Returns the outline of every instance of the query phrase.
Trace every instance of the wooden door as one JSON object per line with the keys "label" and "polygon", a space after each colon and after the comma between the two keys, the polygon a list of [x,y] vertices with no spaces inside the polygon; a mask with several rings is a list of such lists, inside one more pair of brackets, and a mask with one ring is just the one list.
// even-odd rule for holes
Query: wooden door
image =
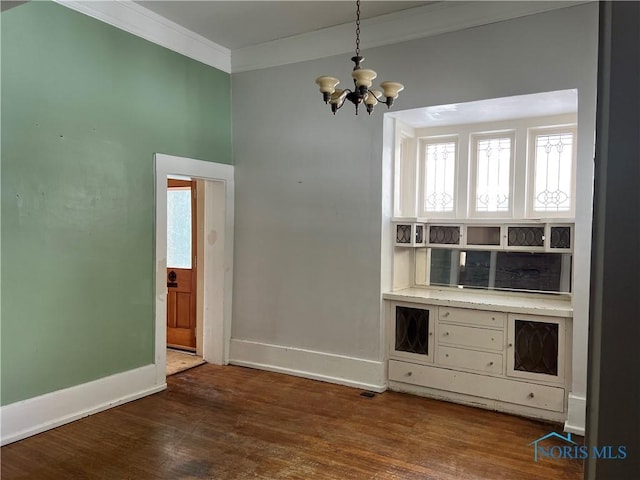
{"label": "wooden door", "polygon": [[196,221],[196,186],[195,181],[176,180],[168,179],[168,204],[167,219],[168,223],[167,282],[167,346],[196,351],[196,259],[196,234],[197,230]]}

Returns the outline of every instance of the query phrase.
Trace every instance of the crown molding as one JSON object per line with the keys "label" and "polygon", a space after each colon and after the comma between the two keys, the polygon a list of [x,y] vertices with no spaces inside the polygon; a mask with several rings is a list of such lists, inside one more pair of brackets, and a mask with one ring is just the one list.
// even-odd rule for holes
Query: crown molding
{"label": "crown molding", "polygon": [[[225,72],[234,73],[267,68],[353,52],[354,24],[349,23],[238,49],[232,51],[155,13],[129,0],[94,1],[84,0],[54,0],[55,2]],[[593,0],[536,1],[500,2],[471,1],[439,1],[423,6],[363,20],[360,27],[367,32],[360,45],[363,50],[440,34],[592,2]]]}
{"label": "crown molding", "polygon": [[[530,15],[591,2],[590,1],[568,1],[512,2],[499,1],[495,2],[475,1],[441,1],[423,6],[363,20],[360,27],[367,34],[361,41],[361,49],[372,48],[416,39]],[[232,50],[232,73],[261,69],[352,52],[354,41],[354,25],[349,23],[234,50]]]}
{"label": "crown molding", "polygon": [[152,42],[227,73],[231,73],[231,54],[230,50],[163,17],[131,1],[123,0],[100,1],[54,0],[56,3],[89,16]]}

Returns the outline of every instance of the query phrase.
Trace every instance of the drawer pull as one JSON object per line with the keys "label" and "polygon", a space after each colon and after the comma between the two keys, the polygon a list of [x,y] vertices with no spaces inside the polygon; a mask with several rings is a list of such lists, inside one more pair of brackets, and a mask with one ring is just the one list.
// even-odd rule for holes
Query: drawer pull
{"label": "drawer pull", "polygon": [[443,335],[448,336],[451,334],[449,332],[444,332],[446,333]]}
{"label": "drawer pull", "polygon": [[449,357],[449,356],[448,352],[446,355],[445,353],[445,357]]}
{"label": "drawer pull", "polygon": [[445,312],[444,312],[442,316],[444,317],[448,317],[450,314],[451,313],[447,311]]}
{"label": "drawer pull", "polygon": [[490,361],[488,365],[490,366],[493,366],[494,364],[494,362],[492,361],[491,362]]}
{"label": "drawer pull", "polygon": [[412,372],[410,371],[406,373],[406,376],[410,376],[408,377],[412,376]]}
{"label": "drawer pull", "polygon": [[534,393],[532,392],[530,393],[529,393],[528,397],[530,398],[534,398]]}
{"label": "drawer pull", "polygon": [[513,346],[512,342],[511,344],[510,342],[508,345],[509,348],[512,348]]}

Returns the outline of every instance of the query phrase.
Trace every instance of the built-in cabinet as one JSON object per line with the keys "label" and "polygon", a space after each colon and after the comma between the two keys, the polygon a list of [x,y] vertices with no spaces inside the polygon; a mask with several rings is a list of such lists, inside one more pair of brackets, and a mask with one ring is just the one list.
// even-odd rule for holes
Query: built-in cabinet
{"label": "built-in cabinet", "polygon": [[555,223],[542,223],[538,222],[506,224],[466,224],[422,223],[397,221],[394,225],[396,247],[419,247],[428,246],[432,247],[516,251],[541,252],[550,252],[559,253],[572,251],[573,237],[573,224]]}
{"label": "built-in cabinet", "polygon": [[495,301],[493,311],[489,299],[481,305],[466,307],[464,301],[454,302],[431,292],[431,300],[425,297],[415,301],[398,300],[402,295],[387,294],[387,321],[390,389],[403,391],[556,421],[564,421],[570,376],[570,344],[571,318],[563,308],[547,308],[548,314],[520,313],[524,311],[535,312],[535,301],[527,300],[529,308],[523,308],[516,298],[508,298],[506,302]]}

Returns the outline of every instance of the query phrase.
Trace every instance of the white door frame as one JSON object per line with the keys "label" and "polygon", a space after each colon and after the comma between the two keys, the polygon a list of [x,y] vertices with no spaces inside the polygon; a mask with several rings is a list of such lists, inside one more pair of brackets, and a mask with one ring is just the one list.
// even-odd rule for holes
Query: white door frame
{"label": "white door frame", "polygon": [[156,234],[155,243],[155,357],[156,373],[158,384],[164,384],[166,380],[166,318],[167,298],[166,275],[167,240],[167,178],[172,175],[185,176],[205,180],[204,251],[205,259],[198,259],[198,268],[203,268],[205,281],[203,304],[203,359],[209,363],[220,364],[228,364],[231,328],[233,269],[234,189],[234,166],[157,153],[154,155],[155,175]]}

